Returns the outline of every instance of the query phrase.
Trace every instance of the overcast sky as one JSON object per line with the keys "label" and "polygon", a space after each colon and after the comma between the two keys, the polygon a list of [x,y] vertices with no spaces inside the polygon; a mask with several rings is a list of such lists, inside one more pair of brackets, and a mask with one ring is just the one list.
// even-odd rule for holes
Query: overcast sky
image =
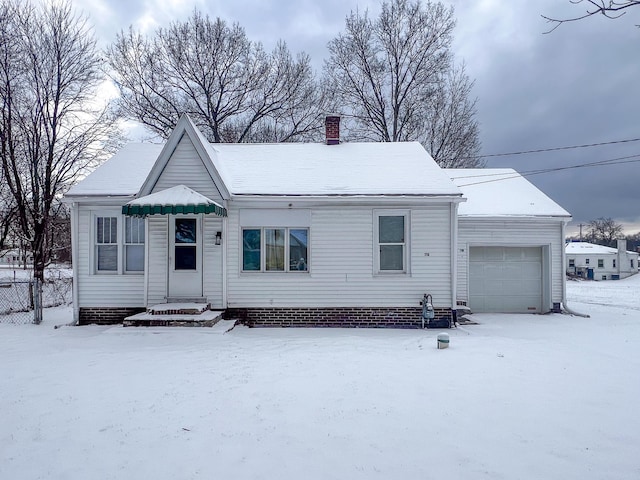
{"label": "overcast sky", "polygon": [[[551,34],[542,34],[550,28],[540,14],[563,17],[582,13],[586,7],[561,0],[456,0],[443,3],[455,5],[457,22],[454,50],[458,62],[465,61],[468,73],[475,83],[483,155],[640,138],[640,27],[640,7],[629,9],[627,14],[616,20],[596,17],[563,25]],[[378,15],[380,1],[331,0],[73,0],[73,4],[88,16],[102,45],[110,44],[118,31],[130,26],[149,32],[176,19],[185,19],[195,7],[211,16],[238,23],[245,29],[250,39],[261,42],[269,49],[279,39],[285,40],[293,52],[307,51],[318,70],[327,54],[326,43],[343,30],[345,15],[356,9]],[[640,161],[630,163],[559,171],[529,176],[530,180],[574,216],[573,226],[600,217],[611,217],[624,224],[628,233],[640,232]],[[613,145],[535,154],[488,158],[488,167],[511,167],[522,173],[589,163],[640,154],[640,141]]]}

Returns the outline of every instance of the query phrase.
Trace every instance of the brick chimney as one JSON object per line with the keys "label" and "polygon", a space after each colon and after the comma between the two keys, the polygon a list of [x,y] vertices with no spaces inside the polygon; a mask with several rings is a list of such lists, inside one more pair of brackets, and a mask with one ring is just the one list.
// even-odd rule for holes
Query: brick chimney
{"label": "brick chimney", "polygon": [[326,139],[326,145],[336,145],[340,143],[340,115],[329,115],[325,117]]}

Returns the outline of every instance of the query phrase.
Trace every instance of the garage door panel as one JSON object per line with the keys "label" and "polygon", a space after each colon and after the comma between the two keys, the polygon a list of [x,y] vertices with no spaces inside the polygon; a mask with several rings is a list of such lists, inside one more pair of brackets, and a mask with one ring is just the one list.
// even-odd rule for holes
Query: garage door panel
{"label": "garage door panel", "polygon": [[503,260],[504,256],[504,252],[502,247],[484,247],[483,258],[484,261],[499,261]]}
{"label": "garage door panel", "polygon": [[531,247],[527,248],[522,248],[522,257],[524,261],[528,260],[537,262],[541,262],[542,258],[542,249],[538,247]]}
{"label": "garage door panel", "polygon": [[538,278],[542,278],[542,266],[539,260],[538,262],[534,263],[530,262],[522,263],[520,264],[522,272],[522,275],[526,278],[531,278],[533,277]]}
{"label": "garage door panel", "polygon": [[527,294],[531,295],[535,295],[541,298],[542,292],[542,287],[540,279],[522,279],[522,286],[521,291]]}
{"label": "garage door panel", "polygon": [[469,305],[473,311],[484,312],[527,313],[540,311],[542,303],[542,249],[538,247],[471,247],[469,261]]}

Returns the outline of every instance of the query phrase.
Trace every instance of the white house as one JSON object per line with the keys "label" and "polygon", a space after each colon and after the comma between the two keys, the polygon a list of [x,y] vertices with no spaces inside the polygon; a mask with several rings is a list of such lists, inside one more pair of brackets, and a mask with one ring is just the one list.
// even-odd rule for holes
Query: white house
{"label": "white house", "polygon": [[4,266],[14,268],[19,268],[33,263],[33,255],[29,252],[22,252],[18,249],[7,249],[9,250],[0,251],[0,266]]}
{"label": "white house", "polygon": [[639,253],[626,250],[626,239],[617,240],[617,248],[613,248],[586,242],[573,242],[567,243],[565,248],[568,274],[594,280],[617,280],[638,273],[638,267]]}
{"label": "white house", "polygon": [[[416,327],[421,324],[421,300],[426,292],[432,295],[437,320],[447,321],[453,317],[459,302],[484,311],[547,312],[563,303],[563,229],[570,216],[517,174],[533,201],[543,197],[551,206],[541,216],[527,208],[514,216],[492,209],[486,217],[474,214],[474,194],[450,181],[451,171],[441,170],[419,143],[339,143],[339,117],[326,117],[327,144],[210,144],[185,115],[164,145],[130,144],[69,191],[65,199],[72,204],[72,226],[75,317],[79,323],[109,323],[157,305],[200,301],[254,325],[386,326]],[[475,275],[489,275],[492,282],[498,277],[495,267],[508,275],[510,290],[499,295],[476,290]],[[499,199],[506,182],[495,182],[492,190]],[[474,265],[484,259],[483,274]],[[518,300],[496,299],[509,294]]]}

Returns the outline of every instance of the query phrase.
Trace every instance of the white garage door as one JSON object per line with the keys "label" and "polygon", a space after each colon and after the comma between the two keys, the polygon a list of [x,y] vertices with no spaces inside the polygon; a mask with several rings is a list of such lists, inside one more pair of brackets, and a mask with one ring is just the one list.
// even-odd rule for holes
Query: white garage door
{"label": "white garage door", "polygon": [[530,313],[540,312],[542,304],[542,247],[471,247],[469,261],[469,307],[475,312]]}

